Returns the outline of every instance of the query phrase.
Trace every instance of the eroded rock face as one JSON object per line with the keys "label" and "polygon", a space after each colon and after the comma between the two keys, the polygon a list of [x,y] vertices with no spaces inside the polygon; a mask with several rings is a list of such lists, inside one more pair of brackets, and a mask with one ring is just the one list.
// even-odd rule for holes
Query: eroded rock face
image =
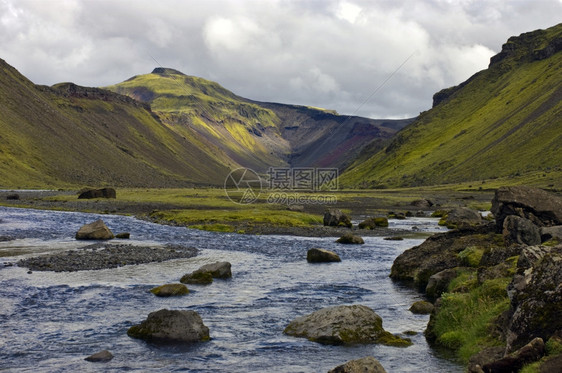
{"label": "eroded rock face", "polygon": [[530,247],[522,252],[518,265],[518,270],[507,290],[511,300],[511,308],[512,314],[507,333],[507,344],[508,350],[515,350],[534,338],[539,337],[546,340],[557,331],[562,329],[562,317],[559,316],[562,309],[562,244],[552,248],[542,247]]}
{"label": "eroded rock face", "polygon": [[449,284],[457,275],[457,267],[454,268],[446,269],[435,274],[430,277],[426,286],[425,291],[428,297],[435,299],[439,297],[443,293],[447,291]]}
{"label": "eroded rock face", "polygon": [[515,215],[509,215],[504,219],[502,232],[506,246],[521,244],[530,246],[541,244],[541,237],[539,228],[529,220]]}
{"label": "eroded rock face", "polygon": [[210,340],[209,329],[204,324],[199,314],[196,311],[172,310],[163,309],[158,311],[150,313],[147,319],[140,324],[129,328],[127,334],[131,337],[145,340],[156,343],[191,343]]}
{"label": "eroded rock face", "polygon": [[341,262],[341,258],[335,252],[323,249],[314,248],[307,251],[307,261],[310,263],[316,263],[337,262]]}
{"label": "eroded rock face", "polygon": [[325,212],[323,219],[324,226],[341,226],[351,228],[352,224],[350,218],[339,209],[330,209]]}
{"label": "eroded rock face", "polygon": [[539,227],[546,226],[562,225],[562,199],[552,194],[540,189],[526,186],[514,186],[512,187],[502,187],[497,190],[492,201],[492,212],[496,219],[496,224],[498,232],[502,230],[504,221],[507,216],[512,215],[518,216],[529,220]]}
{"label": "eroded rock face", "polygon": [[114,235],[101,219],[91,223],[87,224],[81,227],[76,234],[75,238],[81,240],[106,240],[113,239]]}
{"label": "eroded rock face", "polygon": [[354,360],[349,361],[329,371],[328,373],[386,373],[386,371],[379,361],[372,356],[368,356],[360,359]]}
{"label": "eroded rock face", "polygon": [[382,326],[382,319],[371,308],[361,305],[352,305],[350,306],[338,306],[325,308],[305,316],[299,317],[294,320],[285,328],[284,333],[293,336],[306,338],[317,343],[338,345],[345,344],[372,344],[379,343],[398,346],[406,346],[411,344],[410,340],[399,338],[384,330]]}
{"label": "eroded rock face", "polygon": [[484,372],[518,372],[523,366],[539,360],[545,354],[545,346],[544,341],[540,338],[535,338],[529,343],[513,353],[509,355],[505,356],[498,360],[486,364],[482,367]]}

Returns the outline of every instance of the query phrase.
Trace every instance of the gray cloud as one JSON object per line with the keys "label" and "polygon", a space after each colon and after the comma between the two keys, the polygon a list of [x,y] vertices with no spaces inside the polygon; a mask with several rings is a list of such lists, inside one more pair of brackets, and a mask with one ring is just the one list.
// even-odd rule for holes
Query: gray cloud
{"label": "gray cloud", "polygon": [[110,85],[136,75],[150,72],[158,63],[194,75],[213,80],[242,96],[257,100],[300,104],[334,109],[341,113],[377,117],[411,117],[430,107],[433,94],[440,89],[460,83],[476,72],[487,67],[490,58],[510,36],[555,25],[562,11],[562,2],[558,0],[481,0],[369,1],[365,0],[297,1],[219,0],[167,1],[133,0],[127,1],[0,0],[0,56],[36,83],[50,85],[64,80],[90,86]]}

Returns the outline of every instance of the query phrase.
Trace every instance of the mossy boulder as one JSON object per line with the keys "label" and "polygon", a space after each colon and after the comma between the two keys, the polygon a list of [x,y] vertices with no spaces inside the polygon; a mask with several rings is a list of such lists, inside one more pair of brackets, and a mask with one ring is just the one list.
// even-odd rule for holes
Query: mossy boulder
{"label": "mossy boulder", "polygon": [[194,311],[162,309],[158,311],[150,313],[145,321],[128,329],[127,334],[131,337],[145,340],[153,343],[176,344],[191,343],[210,340],[209,329],[204,324],[199,314]]}
{"label": "mossy boulder", "polygon": [[189,290],[185,285],[181,284],[166,284],[154,288],[150,290],[151,293],[157,296],[161,297],[180,296],[189,294]]}
{"label": "mossy boulder", "polygon": [[212,283],[213,281],[213,277],[211,273],[209,272],[192,272],[194,273],[187,274],[183,276],[180,280],[181,283],[186,284],[207,285]]}
{"label": "mossy boulder", "polygon": [[115,237],[114,235],[101,219],[93,222],[82,226],[76,234],[75,238],[79,240],[107,240],[112,239]]}
{"label": "mossy boulder", "polygon": [[341,259],[338,254],[332,251],[316,248],[314,248],[307,251],[307,261],[310,263],[316,263],[337,262],[341,262]]}
{"label": "mossy boulder", "polygon": [[427,301],[417,301],[414,303],[412,305],[409,309],[412,313],[417,314],[431,314],[434,308],[433,304]]}
{"label": "mossy boulder", "polygon": [[337,243],[344,244],[364,244],[364,240],[360,237],[352,234],[350,233],[346,233],[336,241]]}
{"label": "mossy boulder", "polygon": [[372,356],[368,356],[363,358],[349,361],[329,371],[328,373],[386,373],[386,371],[379,361]]}
{"label": "mossy boulder", "polygon": [[373,230],[377,227],[388,227],[388,219],[385,217],[372,217],[374,218],[369,218],[360,223],[359,222],[358,228],[361,229],[369,229]]}
{"label": "mossy boulder", "polygon": [[311,341],[323,344],[338,345],[347,344],[374,344],[378,343],[395,346],[406,346],[411,345],[411,341],[393,335],[382,328],[382,318],[378,315],[370,308],[362,305],[354,305],[346,306],[344,305],[325,308],[305,316],[299,317],[289,323],[284,332],[285,334],[297,337],[307,338]]}
{"label": "mossy boulder", "polygon": [[457,255],[468,247],[477,247],[483,250],[498,246],[499,244],[503,245],[503,241],[501,235],[494,233],[495,229],[493,224],[488,224],[472,227],[436,234],[425,240],[422,244],[406,250],[395,259],[391,269],[390,277],[396,280],[400,280],[414,283],[417,286],[423,291],[426,287],[430,277],[435,274],[446,269],[462,266],[463,259]]}

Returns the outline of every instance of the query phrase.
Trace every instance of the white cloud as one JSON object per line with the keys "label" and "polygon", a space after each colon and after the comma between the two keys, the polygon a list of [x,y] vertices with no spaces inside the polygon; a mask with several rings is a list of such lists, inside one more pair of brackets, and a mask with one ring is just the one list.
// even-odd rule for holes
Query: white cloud
{"label": "white cloud", "polygon": [[214,80],[238,94],[256,100],[284,102],[330,108],[344,114],[354,112],[362,105],[359,115],[382,117],[414,116],[430,107],[433,94],[443,88],[460,83],[487,66],[490,56],[498,52],[508,37],[539,28],[549,27],[559,22],[562,4],[559,0],[504,0],[460,1],[433,0],[393,2],[362,0],[297,1],[205,0],[179,1],[122,0],[74,1],[0,0],[0,56],[36,83],[53,84],[62,81],[73,81],[81,85],[102,86],[115,83],[134,75],[150,72],[157,63],[191,74]]}

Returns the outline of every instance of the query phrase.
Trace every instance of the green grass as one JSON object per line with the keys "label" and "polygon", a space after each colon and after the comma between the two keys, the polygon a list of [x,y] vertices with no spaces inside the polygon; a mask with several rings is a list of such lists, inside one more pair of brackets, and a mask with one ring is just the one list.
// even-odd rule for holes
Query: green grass
{"label": "green grass", "polygon": [[[530,57],[521,61],[516,57],[511,57],[477,74],[446,100],[427,112],[422,113],[416,121],[398,134],[390,145],[363,163],[356,164],[341,176],[341,183],[345,186],[361,186],[375,188],[456,183],[473,180],[472,188],[488,188],[497,184],[499,178],[504,185],[525,184],[553,187],[562,185],[562,153],[557,150],[562,142],[559,119],[562,103],[559,99],[562,78],[559,73],[562,68],[562,55],[558,53],[547,59],[530,61]],[[562,24],[545,31],[535,33],[521,50],[540,49],[546,42],[562,35]]]}
{"label": "green grass", "polygon": [[[481,286],[474,287],[468,292],[458,293],[460,292],[443,293],[441,307],[435,318],[433,331],[437,337],[436,342],[440,345],[455,350],[460,360],[466,363],[470,356],[487,346],[501,345],[501,342],[490,335],[490,325],[500,314],[509,308],[509,300],[507,296],[506,287],[512,278],[502,278],[485,281]],[[469,275],[458,281],[474,284]],[[458,287],[459,283],[451,285]]]}

